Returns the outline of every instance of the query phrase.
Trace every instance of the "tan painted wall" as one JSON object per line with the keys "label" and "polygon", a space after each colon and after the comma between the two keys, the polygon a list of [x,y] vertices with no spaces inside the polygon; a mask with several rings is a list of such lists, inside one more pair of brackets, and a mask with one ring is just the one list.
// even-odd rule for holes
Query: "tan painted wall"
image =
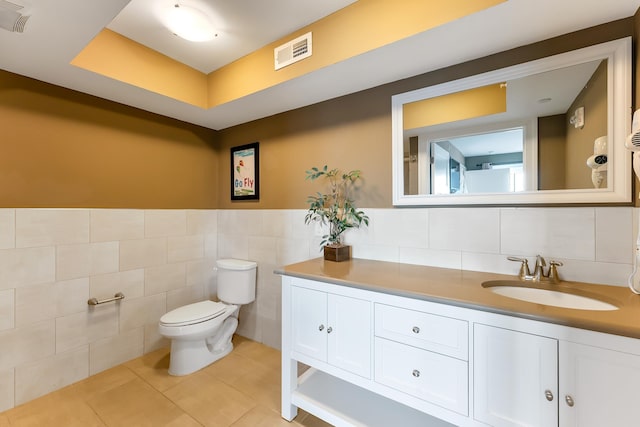
{"label": "tan painted wall", "polygon": [[212,146],[214,131],[159,116],[6,72],[0,70],[0,207],[209,208],[215,208],[218,188],[216,168],[218,156]]}
{"label": "tan painted wall", "polygon": [[207,75],[110,30],[105,28],[71,61],[72,65],[154,92],[203,108],[207,108]]}
{"label": "tan painted wall", "polygon": [[[593,188],[592,178],[592,169],[586,165],[586,161],[593,153],[593,147],[595,139],[601,136],[607,135],[607,70],[606,61],[602,62],[585,87],[578,95],[566,114],[567,140],[566,167],[566,188],[572,189]],[[585,123],[583,128],[577,128],[569,122],[571,116],[578,107],[585,107]]]}
{"label": "tan painted wall", "polygon": [[[537,43],[385,85],[379,87],[220,131],[218,140],[221,151],[219,202],[219,208],[256,209],[305,208],[307,196],[321,189],[319,183],[305,181],[305,169],[326,164],[343,169],[362,169],[364,180],[361,192],[357,198],[359,207],[392,207],[391,176],[391,95],[464,77],[626,36],[633,35],[633,19],[629,18]],[[231,202],[230,195],[229,147],[260,141],[261,197],[259,201]]]}
{"label": "tan painted wall", "polygon": [[[218,142],[221,149],[221,158],[228,158],[220,164],[220,182],[225,184],[219,189],[219,208],[251,208],[270,209],[303,207],[307,197],[320,189],[319,183],[305,181],[305,171],[314,166],[320,167],[325,164],[345,170],[360,169],[364,172],[364,192],[358,196],[368,206],[388,206],[391,188],[390,139],[391,132],[390,113],[390,96],[388,89],[374,89],[311,106],[231,128],[220,132]],[[259,140],[260,146],[260,201],[235,202],[230,201],[230,173],[229,148]]]}
{"label": "tan painted wall", "polygon": [[[633,34],[635,21],[630,18],[498,54],[238,126],[216,132],[0,71],[0,207],[117,207],[140,208],[229,208],[266,209],[305,208],[307,196],[318,189],[317,184],[305,181],[305,169],[323,164],[346,169],[363,169],[364,180],[361,193],[357,195],[360,207],[391,207],[391,96],[395,94]],[[255,142],[260,141],[261,200],[252,202],[230,202],[229,147]],[[210,148],[215,137],[216,149]]]}
{"label": "tan painted wall", "polygon": [[507,90],[503,83],[489,85],[418,101],[403,105],[403,127],[405,131],[412,129],[484,116],[507,112]]}
{"label": "tan painted wall", "polygon": [[566,189],[566,177],[565,173],[566,155],[566,114],[541,117],[538,120],[538,190],[553,190]]}

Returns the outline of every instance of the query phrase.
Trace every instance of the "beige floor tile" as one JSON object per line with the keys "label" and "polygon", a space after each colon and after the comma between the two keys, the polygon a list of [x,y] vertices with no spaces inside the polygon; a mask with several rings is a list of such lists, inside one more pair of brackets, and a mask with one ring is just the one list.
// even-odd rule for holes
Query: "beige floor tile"
{"label": "beige floor tile", "polygon": [[[163,424],[162,423],[162,427],[202,427],[202,424],[193,419],[189,414],[184,413],[177,418],[176,418]],[[128,424],[125,426],[129,427],[132,425]]]}
{"label": "beige floor tile", "polygon": [[102,372],[65,388],[57,392],[72,398],[79,398],[85,401],[89,400],[97,394],[105,392],[122,385],[137,378],[133,371],[122,365],[121,365]]}
{"label": "beige floor tile", "polygon": [[262,365],[247,357],[237,352],[233,351],[232,353],[203,369],[203,370],[230,385],[232,385],[240,378],[262,368]]}
{"label": "beige floor tile", "polygon": [[249,397],[241,393],[208,373],[201,371],[198,373],[190,375],[188,379],[169,389],[164,394],[181,408],[205,426],[218,427],[226,427],[231,425],[256,406],[255,402]]}
{"label": "beige floor tile", "polygon": [[160,349],[139,358],[105,371],[65,388],[0,414],[0,427],[82,426],[111,427],[123,426],[176,427],[208,426],[219,427],[278,427],[282,426],[303,427],[330,427],[330,425],[301,410],[292,424],[280,418],[280,352],[258,343],[236,336],[234,340],[234,351],[226,357],[191,375],[177,377],[168,375],[169,348]]}
{"label": "beige floor tile", "polygon": [[232,425],[232,427],[287,427],[292,425],[282,418],[278,412],[267,408],[261,405],[254,408]]}
{"label": "beige floor tile", "polygon": [[235,379],[231,385],[236,389],[249,396],[268,408],[279,411],[281,404],[280,370],[271,369],[265,365],[255,364],[252,370]]}
{"label": "beige floor tile", "polygon": [[281,363],[281,352],[277,350],[259,343],[236,335],[233,340],[234,344],[234,351],[259,363],[266,365],[271,368],[280,369]]}
{"label": "beige floor tile", "polygon": [[138,358],[125,363],[125,366],[130,369],[156,389],[162,392],[185,380],[189,376],[175,376],[169,375],[168,371],[170,359],[170,348],[164,348],[152,352]]}
{"label": "beige floor tile", "polygon": [[108,426],[147,426],[151,427],[175,425],[188,426],[196,426],[200,425],[172,402],[141,379],[137,378],[126,383],[107,391],[95,395],[87,402]]}
{"label": "beige floor tile", "polygon": [[32,401],[24,405],[19,406],[6,412],[5,415],[12,427],[29,427],[54,426],[76,427],[106,426],[99,417],[85,402],[78,398],[74,398],[61,392],[54,392]]}

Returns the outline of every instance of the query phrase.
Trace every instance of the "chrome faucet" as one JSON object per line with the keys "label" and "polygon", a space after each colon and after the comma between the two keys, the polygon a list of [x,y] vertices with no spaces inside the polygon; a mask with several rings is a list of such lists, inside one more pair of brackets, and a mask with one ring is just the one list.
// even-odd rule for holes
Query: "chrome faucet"
{"label": "chrome faucet", "polygon": [[511,257],[506,258],[511,261],[516,261],[521,263],[520,270],[518,275],[520,280],[538,282],[547,281],[553,283],[558,283],[559,279],[557,267],[564,265],[561,261],[550,260],[548,270],[545,275],[546,260],[540,255],[536,255],[536,260],[533,273],[530,272],[527,258]]}

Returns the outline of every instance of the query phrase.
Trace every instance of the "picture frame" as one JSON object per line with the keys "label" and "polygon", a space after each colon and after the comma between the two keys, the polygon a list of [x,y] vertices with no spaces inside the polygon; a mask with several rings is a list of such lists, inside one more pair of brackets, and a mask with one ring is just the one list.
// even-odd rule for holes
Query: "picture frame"
{"label": "picture frame", "polygon": [[230,148],[231,172],[231,200],[258,200],[260,195],[259,190],[259,143],[256,142]]}

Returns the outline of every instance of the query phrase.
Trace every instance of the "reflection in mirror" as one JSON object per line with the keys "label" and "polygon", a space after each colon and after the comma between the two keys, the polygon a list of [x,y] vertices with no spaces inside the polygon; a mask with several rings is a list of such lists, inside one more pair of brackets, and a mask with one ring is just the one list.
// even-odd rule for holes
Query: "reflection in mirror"
{"label": "reflection in mirror", "polygon": [[[576,203],[629,202],[631,181],[626,152],[621,142],[628,131],[630,104],[630,39],[615,41],[473,77],[422,89],[393,97],[394,155],[402,164],[394,162],[394,179],[394,204],[523,203]],[[609,144],[613,139],[620,144]]]}
{"label": "reflection in mirror", "polygon": [[431,169],[430,174],[422,174],[423,180],[419,180],[418,192],[434,194],[481,193],[524,191],[525,187],[524,182],[523,153],[524,130],[521,126],[513,129],[502,129],[485,133],[474,134],[438,140],[431,140],[426,148],[428,155],[432,160],[430,164],[418,165],[424,170]]}
{"label": "reflection in mirror", "polygon": [[[592,170],[585,161],[593,155],[592,148],[582,142],[605,136],[607,131],[607,60],[603,59],[528,76],[481,88],[483,93],[464,91],[429,99],[433,104],[446,102],[448,106],[445,110],[457,113],[463,111],[467,119],[457,120],[458,114],[453,118],[434,113],[435,108],[417,108],[423,101],[403,105],[405,154],[410,152],[409,143],[417,139],[418,151],[427,150],[425,155],[430,161],[411,169],[419,184],[418,189],[406,189],[405,194],[431,194],[486,193],[524,191],[526,186],[514,184],[517,167],[522,181],[527,174],[538,174],[538,182],[526,187],[527,190],[556,190],[574,188],[592,188]],[[442,150],[462,165],[455,173],[460,175],[461,184],[445,190],[443,179],[452,180],[441,169],[445,156]],[[539,156],[538,162],[527,168],[523,168],[524,128],[531,125],[529,131],[538,135],[537,140],[530,140]],[[530,122],[514,129],[499,124],[505,120]],[[496,122],[495,131],[478,131],[478,126]],[[588,118],[583,115],[578,123],[573,117],[577,109],[588,112]],[[510,175],[504,169],[506,164],[512,164],[514,169]],[[599,188],[607,188],[605,179],[597,183]],[[414,124],[426,124],[430,125],[410,128]],[[488,87],[499,91],[486,91]],[[438,177],[440,181],[434,181],[431,177]]]}

